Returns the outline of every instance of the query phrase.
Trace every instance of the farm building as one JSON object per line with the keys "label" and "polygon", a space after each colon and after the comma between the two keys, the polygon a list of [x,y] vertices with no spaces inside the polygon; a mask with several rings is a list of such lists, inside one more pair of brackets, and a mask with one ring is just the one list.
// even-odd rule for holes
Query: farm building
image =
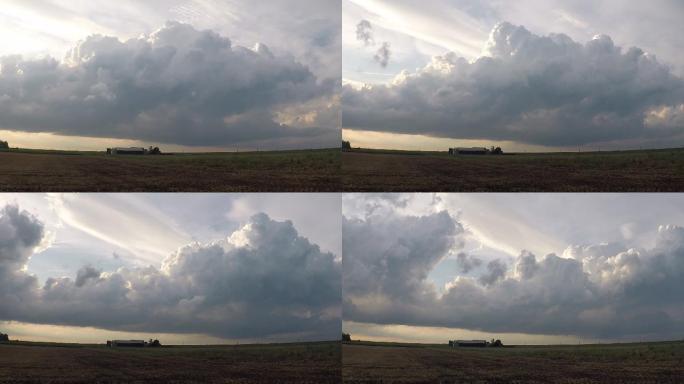
{"label": "farm building", "polygon": [[146,346],[146,342],[143,340],[113,340],[111,341],[107,341],[107,346],[110,347],[134,347],[141,348]]}
{"label": "farm building", "polygon": [[107,148],[107,154],[110,155],[143,155],[147,154],[148,151],[144,148],[140,147],[136,147],[124,148],[118,147],[120,148]]}
{"label": "farm building", "polygon": [[153,147],[151,146],[147,149],[140,147],[133,147],[125,148],[121,147],[113,148],[107,148],[106,153],[109,155],[162,155],[161,150],[157,147]]}
{"label": "farm building", "polygon": [[469,148],[450,148],[449,150],[449,154],[452,155],[486,155],[491,152],[490,151],[489,149],[482,147],[473,147]]}
{"label": "farm building", "polygon": [[487,341],[483,340],[456,340],[448,342],[450,343],[448,344],[453,347],[487,347]]}
{"label": "farm building", "polygon": [[7,141],[4,141],[0,140],[0,151],[6,151],[10,149],[9,144]]}
{"label": "farm building", "polygon": [[7,334],[1,333],[0,334],[0,343],[7,342],[9,342],[9,336]]}

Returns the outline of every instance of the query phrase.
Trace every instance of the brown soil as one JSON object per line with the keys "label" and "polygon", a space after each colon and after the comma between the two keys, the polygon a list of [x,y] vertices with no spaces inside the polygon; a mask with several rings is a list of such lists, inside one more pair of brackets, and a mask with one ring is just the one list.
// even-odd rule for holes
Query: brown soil
{"label": "brown soil", "polygon": [[291,383],[340,383],[340,343],[313,343],[306,344],[266,346],[208,347],[172,347],[137,349],[110,349],[103,347],[67,347],[0,345],[0,383],[23,383],[27,382],[48,383],[168,383],[270,383],[274,382]]}
{"label": "brown soil", "polygon": [[670,150],[597,153],[521,154],[497,156],[461,156],[451,157],[444,154],[423,152],[371,151],[355,150],[342,153],[342,185],[344,191],[411,192],[467,192],[490,191],[496,192],[541,191],[582,192],[634,191],[643,192],[684,191],[684,150]]}
{"label": "brown soil", "polygon": [[490,348],[480,349],[437,347],[416,347],[343,344],[343,378],[345,383],[538,383],[679,383],[684,377],[684,343],[667,343],[578,346]]}
{"label": "brown soil", "polygon": [[298,191],[304,192],[335,191],[340,190],[340,150],[320,150],[316,151],[270,152],[245,154],[206,154],[128,157],[89,154],[0,152],[0,192],[149,192],[265,192]]}

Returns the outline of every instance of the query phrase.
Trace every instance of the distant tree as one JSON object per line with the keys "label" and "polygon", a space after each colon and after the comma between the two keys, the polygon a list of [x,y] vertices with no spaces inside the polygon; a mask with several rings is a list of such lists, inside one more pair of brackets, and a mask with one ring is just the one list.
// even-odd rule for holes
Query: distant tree
{"label": "distant tree", "polygon": [[9,342],[9,336],[7,334],[1,333],[0,334],[0,343],[5,342]]}
{"label": "distant tree", "polygon": [[159,147],[150,147],[149,151],[148,153],[152,155],[161,155],[161,151]]}
{"label": "distant tree", "polygon": [[342,336],[342,341],[345,342],[351,342],[351,335],[347,333],[343,333]]}
{"label": "distant tree", "polygon": [[9,145],[7,141],[4,141],[0,140],[0,150],[8,150],[10,149]]}
{"label": "distant tree", "polygon": [[342,149],[346,150],[350,150],[352,149],[350,141],[342,141]]}
{"label": "distant tree", "polygon": [[503,347],[503,344],[500,339],[495,339],[497,340],[492,339],[492,341],[490,345],[492,347]]}
{"label": "distant tree", "polygon": [[492,147],[491,153],[495,155],[502,155],[503,153],[501,147],[495,147],[497,148]]}
{"label": "distant tree", "polygon": [[161,344],[159,340],[155,339],[154,340],[150,339],[148,345],[150,347],[161,347]]}

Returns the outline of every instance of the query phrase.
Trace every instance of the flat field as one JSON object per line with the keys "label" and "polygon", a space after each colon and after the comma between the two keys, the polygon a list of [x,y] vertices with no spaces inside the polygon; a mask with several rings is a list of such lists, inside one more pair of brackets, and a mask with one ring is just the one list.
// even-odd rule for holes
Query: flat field
{"label": "flat field", "polygon": [[419,152],[353,149],[342,153],[342,186],[344,191],[411,192],[525,192],[551,191],[562,192],[679,192],[684,191],[684,149],[606,152],[517,154],[476,156],[470,155],[451,156],[441,152]]}
{"label": "flat field", "polygon": [[0,192],[232,192],[281,192],[290,191],[307,192],[340,191],[341,156],[339,149],[269,152],[189,154],[175,154],[156,156],[108,156],[103,153],[93,152],[43,151],[35,150],[13,150],[9,152],[0,152]]}
{"label": "flat field", "polygon": [[344,383],[680,383],[684,378],[684,342],[641,343],[564,346],[520,346],[500,348],[450,348],[444,345],[397,344],[355,342],[342,344]]}
{"label": "flat field", "polygon": [[340,363],[341,355],[339,342],[227,346],[178,347],[114,349],[93,345],[31,343],[0,345],[0,383],[207,383],[341,383]]}

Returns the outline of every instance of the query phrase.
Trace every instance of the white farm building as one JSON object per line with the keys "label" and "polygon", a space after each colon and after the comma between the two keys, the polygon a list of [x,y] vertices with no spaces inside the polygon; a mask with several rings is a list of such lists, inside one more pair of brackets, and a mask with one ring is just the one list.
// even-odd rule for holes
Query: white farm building
{"label": "white farm building", "polygon": [[148,150],[144,148],[140,147],[131,147],[127,148],[119,147],[117,148],[107,148],[107,154],[112,155],[144,155],[148,153]]}
{"label": "white farm building", "polygon": [[452,340],[454,341],[449,341],[449,346],[454,347],[487,347],[488,343],[486,340]]}
{"label": "white farm building", "polygon": [[482,147],[472,147],[466,148],[462,147],[459,147],[455,148],[449,148],[449,154],[452,155],[485,155],[490,153],[490,150],[486,148]]}
{"label": "white farm building", "polygon": [[113,340],[111,341],[107,341],[107,346],[110,347],[134,347],[141,348],[146,346],[146,342],[143,340]]}

